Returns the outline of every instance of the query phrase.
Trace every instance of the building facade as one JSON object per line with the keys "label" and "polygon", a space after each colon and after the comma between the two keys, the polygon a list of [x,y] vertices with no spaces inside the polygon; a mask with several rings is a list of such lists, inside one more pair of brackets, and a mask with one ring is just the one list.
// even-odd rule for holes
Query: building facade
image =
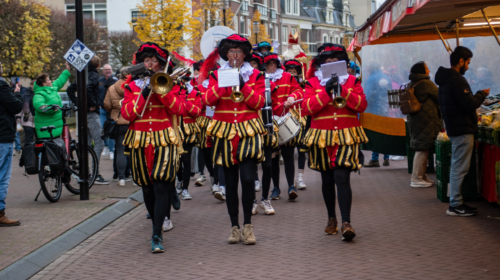
{"label": "building facade", "polygon": [[281,48],[281,53],[283,53],[287,50],[288,46],[288,37],[290,33],[294,35],[299,32],[299,36],[302,46],[308,46],[302,49],[306,52],[314,52],[314,48],[311,48],[313,35],[313,26],[312,24],[315,20],[315,18],[310,17],[303,7],[303,1],[297,0],[281,0]]}

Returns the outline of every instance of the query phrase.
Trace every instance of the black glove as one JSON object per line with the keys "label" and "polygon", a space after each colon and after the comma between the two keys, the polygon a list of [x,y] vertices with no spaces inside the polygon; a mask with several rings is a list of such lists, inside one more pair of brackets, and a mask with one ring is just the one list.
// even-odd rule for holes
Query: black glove
{"label": "black glove", "polygon": [[332,76],[332,78],[331,79],[327,81],[325,88],[327,93],[330,94],[334,91],[337,92],[338,76]]}
{"label": "black glove", "polygon": [[245,83],[241,75],[239,76],[240,82],[240,89],[243,88],[243,87]]}
{"label": "black glove", "polygon": [[148,99],[147,98],[149,95],[151,91],[149,84],[148,86],[145,86],[141,93],[144,98],[144,99]]}

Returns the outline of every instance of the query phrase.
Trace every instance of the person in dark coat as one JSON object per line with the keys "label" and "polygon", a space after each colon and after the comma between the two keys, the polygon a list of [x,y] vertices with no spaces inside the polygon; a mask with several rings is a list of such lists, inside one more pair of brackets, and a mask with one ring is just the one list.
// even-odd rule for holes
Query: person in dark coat
{"label": "person in dark coat", "polygon": [[408,116],[408,124],[410,135],[410,148],[416,152],[413,163],[413,168],[411,180],[411,187],[430,187],[435,183],[427,178],[426,172],[429,150],[435,146],[435,141],[441,129],[441,115],[438,102],[438,88],[430,79],[429,74],[430,72],[425,62],[419,62],[411,67],[409,78],[414,89],[415,96],[422,105],[420,111],[414,114]]}
{"label": "person in dark coat", "polygon": [[479,91],[474,95],[467,81],[463,76],[468,69],[470,61],[473,56],[472,52],[466,47],[458,46],[450,56],[451,68],[440,67],[437,72],[435,80],[439,88],[439,102],[447,133],[450,139],[452,146],[452,151],[449,193],[450,191],[450,205],[446,213],[451,216],[471,216],[475,215],[477,208],[469,206],[463,203],[463,198],[461,194],[461,186],[465,175],[467,175],[470,165],[474,142],[474,135],[478,128],[478,120],[476,109],[480,107],[489,93],[491,89],[486,89]]}

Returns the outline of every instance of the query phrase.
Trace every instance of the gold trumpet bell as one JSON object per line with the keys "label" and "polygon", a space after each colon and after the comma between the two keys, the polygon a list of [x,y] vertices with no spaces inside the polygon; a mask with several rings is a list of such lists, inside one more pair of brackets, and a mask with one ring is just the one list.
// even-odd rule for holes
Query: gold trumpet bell
{"label": "gold trumpet bell", "polygon": [[346,100],[345,98],[341,96],[338,96],[334,98],[333,103],[334,107],[338,108],[341,109],[339,108],[344,108],[346,105]]}
{"label": "gold trumpet bell", "polygon": [[150,84],[152,91],[158,94],[165,94],[171,91],[174,85],[173,80],[170,76],[171,75],[161,72],[159,72],[152,75]]}
{"label": "gold trumpet bell", "polygon": [[242,92],[237,90],[233,90],[233,92],[232,92],[230,97],[232,101],[237,102],[235,103],[242,102],[244,98],[244,96]]}

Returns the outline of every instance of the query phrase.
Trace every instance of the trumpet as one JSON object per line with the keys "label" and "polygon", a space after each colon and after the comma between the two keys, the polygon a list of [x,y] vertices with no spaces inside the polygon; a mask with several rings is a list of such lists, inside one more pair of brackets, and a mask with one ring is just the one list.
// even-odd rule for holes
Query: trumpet
{"label": "trumpet", "polygon": [[[340,84],[337,80],[337,89],[338,95],[337,97],[337,93],[334,92],[336,91],[332,91],[333,106],[340,109],[340,108],[344,108],[346,105],[346,99],[340,95]],[[337,76],[336,74],[332,74],[332,78],[333,78]]]}
{"label": "trumpet", "polygon": [[[240,87],[238,83],[238,86],[234,87],[233,86],[233,91],[230,96],[231,100],[237,103],[241,102],[244,100],[244,96],[242,92],[240,91]],[[238,76],[240,73],[241,69],[242,68],[238,67]],[[234,60],[234,63],[233,65],[235,68],[236,64],[236,60]]]}

